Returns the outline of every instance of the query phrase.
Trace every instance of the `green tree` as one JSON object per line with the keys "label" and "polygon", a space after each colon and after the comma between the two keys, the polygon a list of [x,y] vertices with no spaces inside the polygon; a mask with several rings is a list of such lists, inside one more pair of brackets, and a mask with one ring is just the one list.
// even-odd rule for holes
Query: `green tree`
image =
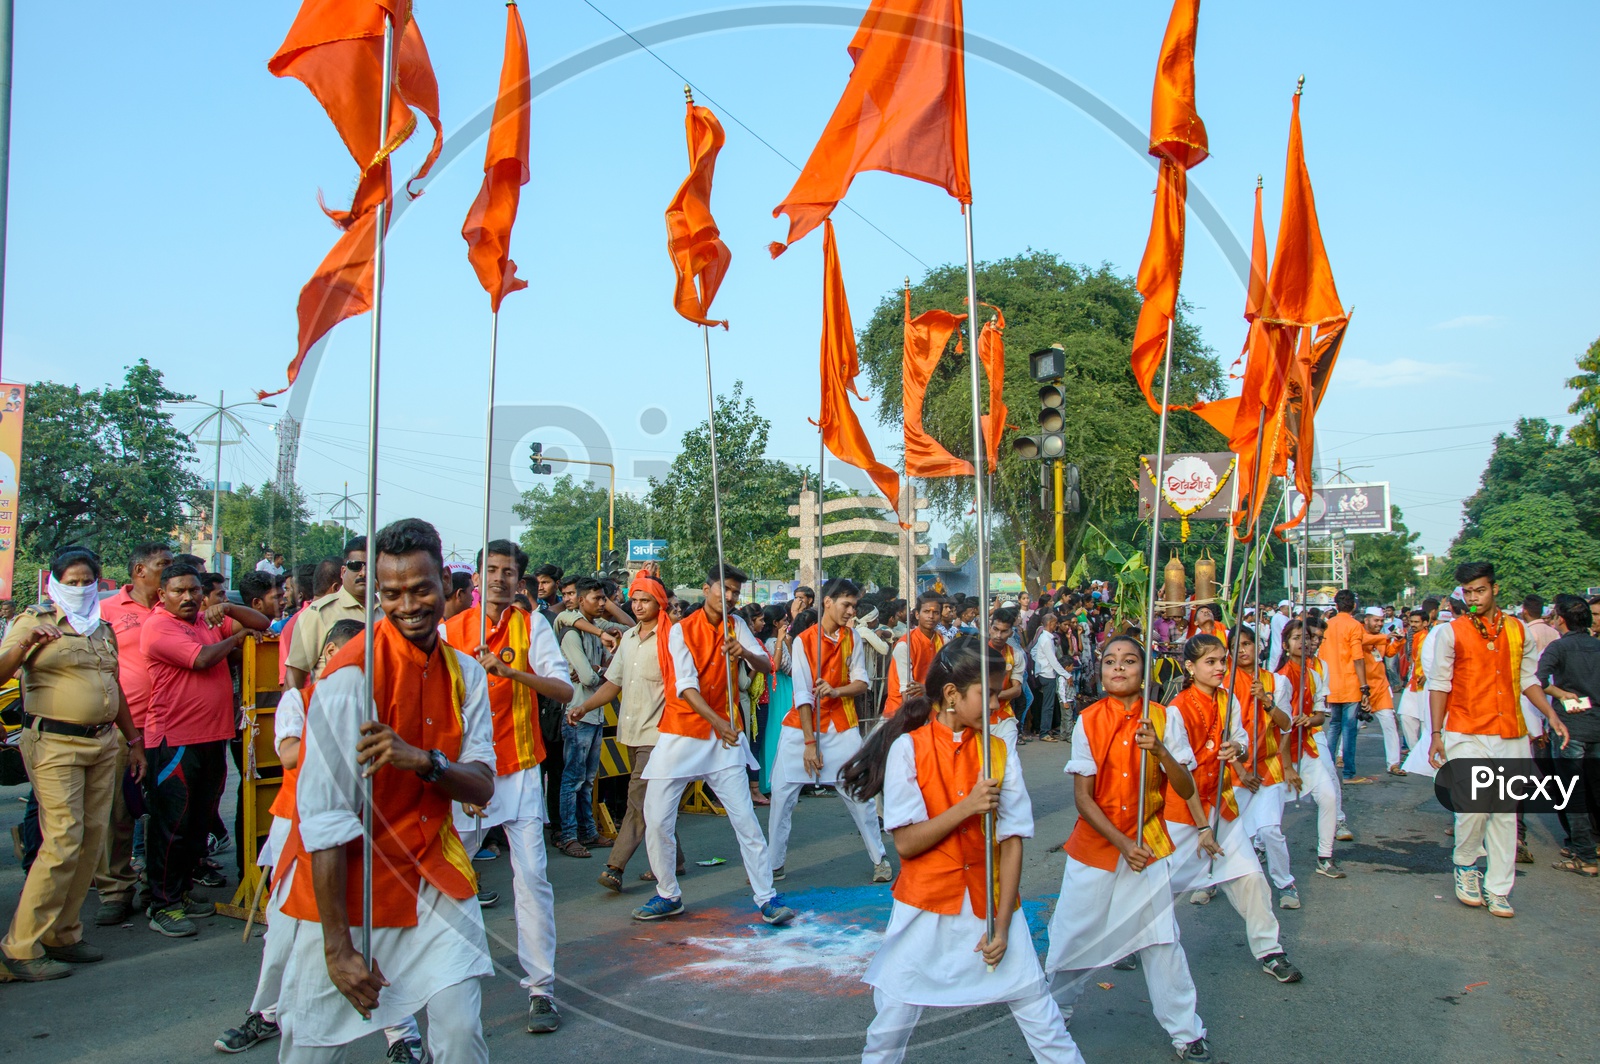
{"label": "green tree", "polygon": [[[1069,572],[1073,567],[1088,521],[1116,527],[1123,517],[1135,522],[1138,456],[1156,449],[1158,418],[1141,396],[1129,367],[1129,352],[1142,301],[1132,280],[1101,266],[1098,270],[1070,264],[1045,251],[980,265],[976,282],[979,299],[1000,306],[1007,320],[1005,390],[1009,423],[1029,433],[1040,411],[1036,385],[1028,375],[1027,354],[1058,342],[1066,352],[1067,458],[1081,468],[1083,509],[1066,520]],[[994,478],[995,541],[1008,543],[1008,557],[1022,541],[1028,545],[1030,580],[1048,576],[1053,542],[1053,516],[1039,507],[1040,463],[1011,455],[1009,435],[1001,441],[998,476]],[[901,425],[904,292],[887,293],[860,338],[860,358],[879,399],[877,413],[881,424]],[[931,379],[924,405],[924,425],[952,454],[970,459],[973,446],[968,358],[947,353]],[[1196,328],[1180,314],[1175,333],[1171,402],[1187,403],[1221,394],[1222,370]],[[964,268],[944,266],[931,270],[912,291],[913,313],[939,308],[959,313],[967,309]],[[1178,413],[1169,418],[1168,449],[1174,452],[1226,449],[1218,433],[1190,414]],[[947,521],[956,522],[970,509],[972,486],[968,478],[941,478],[923,483],[932,505]]]}
{"label": "green tree", "polygon": [[[529,525],[519,541],[530,557],[530,567],[546,564],[557,564],[567,573],[587,574],[595,571],[596,521],[604,527],[609,517],[609,494],[607,488],[594,485],[588,479],[565,474],[524,493],[521,501],[514,506],[514,513]],[[616,497],[615,541],[620,551],[625,551],[627,538],[648,538],[652,523],[649,502],[619,493]]]}
{"label": "green tree", "polygon": [[1470,536],[1465,535],[1452,546],[1451,564],[1467,561],[1488,561],[1494,564],[1503,602],[1512,603],[1533,592],[1548,599],[1561,592],[1581,593],[1591,586],[1600,585],[1600,545],[1582,530],[1571,508],[1556,498],[1531,494],[1495,507],[1481,516]]}
{"label": "green tree", "polygon": [[1578,397],[1569,408],[1569,413],[1581,415],[1582,420],[1570,430],[1570,438],[1580,446],[1593,450],[1600,449],[1600,338],[1590,345],[1585,353],[1577,358],[1577,366],[1581,372],[1568,380],[1566,385],[1578,392]]}
{"label": "green tree", "polygon": [[1404,523],[1399,506],[1391,506],[1392,532],[1387,534],[1371,534],[1354,537],[1350,574],[1350,586],[1364,604],[1397,603],[1405,587],[1417,585],[1413,559],[1419,535],[1408,530]]}
{"label": "green tree", "polygon": [[[311,508],[296,485],[287,495],[269,481],[258,488],[246,485],[220,496],[222,546],[234,557],[235,577],[253,568],[260,555],[263,544],[284,556],[286,566],[317,561],[324,557],[341,554],[345,539],[344,530],[337,525],[311,522]],[[211,492],[201,491],[193,496],[192,505],[208,511],[212,503]]]}
{"label": "green tree", "polygon": [[1568,507],[1583,534],[1591,539],[1600,538],[1600,453],[1576,443],[1570,436],[1564,439],[1562,429],[1542,419],[1518,419],[1512,434],[1499,434],[1475,494],[1465,501],[1462,540],[1479,535],[1479,526],[1488,515],[1505,504],[1532,496],[1553,499]]}
{"label": "green tree", "polygon": [[19,544],[33,558],[45,558],[66,544],[83,543],[95,548],[111,566],[120,565],[134,543],[173,538],[184,519],[183,504],[199,486],[189,464],[194,448],[162,406],[190,398],[165,388],[161,373],[142,360],[128,369],[122,386],[83,390],[78,386],[39,381],[30,388],[25,415],[20,498]]}

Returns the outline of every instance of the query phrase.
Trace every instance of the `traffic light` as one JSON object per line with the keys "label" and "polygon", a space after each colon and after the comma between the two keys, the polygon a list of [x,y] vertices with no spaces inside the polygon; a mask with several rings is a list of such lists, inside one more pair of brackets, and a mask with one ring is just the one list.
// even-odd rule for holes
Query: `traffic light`
{"label": "traffic light", "polygon": [[1066,513],[1077,514],[1081,511],[1081,497],[1079,489],[1080,481],[1080,472],[1077,466],[1073,464],[1067,464],[1064,468],[1063,508]]}
{"label": "traffic light", "polygon": [[623,569],[623,551],[613,548],[606,551],[604,557],[605,571],[610,572],[614,572]]}
{"label": "traffic light", "polygon": [[534,442],[530,444],[530,470],[533,475],[551,475],[551,464],[543,462],[542,443]]}
{"label": "traffic light", "polygon": [[1050,461],[1062,458],[1066,450],[1064,432],[1065,418],[1064,414],[1065,396],[1062,387],[1057,382],[1042,385],[1038,391],[1040,406],[1038,434],[1031,436],[1014,436],[1012,445],[1013,452],[1021,458]]}

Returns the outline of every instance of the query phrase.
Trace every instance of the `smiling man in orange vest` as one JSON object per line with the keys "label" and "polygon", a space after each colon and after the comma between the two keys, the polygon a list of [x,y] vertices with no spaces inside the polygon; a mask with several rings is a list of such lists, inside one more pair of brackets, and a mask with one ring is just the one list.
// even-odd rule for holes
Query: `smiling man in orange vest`
{"label": "smiling man in orange vest", "polygon": [[[548,620],[512,605],[528,560],[526,554],[510,540],[490,540],[486,559],[480,551],[477,580],[484,604],[468,608],[442,624],[442,631],[451,648],[473,655],[487,673],[496,767],[494,797],[485,808],[460,807],[458,821],[467,853],[476,854],[486,833],[496,825],[503,827],[510,845],[519,959],[525,973],[521,986],[530,993],[527,1031],[546,1034],[557,1029],[561,1020],[554,1003],[556,936],[553,893],[547,874],[544,826],[546,803],[540,766],[545,756],[538,706],[539,695],[564,703],[572,699],[567,667]],[[485,609],[492,620],[480,645],[480,615]]]}
{"label": "smiling man in orange vest", "polygon": [[[375,582],[384,616],[373,629],[372,695],[377,721],[365,720],[365,640],[354,639],[332,657],[308,707],[293,826],[281,862],[294,861],[293,880],[281,909],[290,943],[279,1005],[283,1064],[343,1062],[347,1043],[426,1008],[429,1048],[439,1061],[487,1063],[489,1057],[482,1031],[480,979],[493,974],[469,856],[456,831],[453,802],[488,805],[494,793],[494,749],[485,671],[472,657],[450,648],[437,634],[446,594],[439,534],[425,522],[407,518],[383,528],[373,545]],[[372,967],[365,964],[351,927],[362,924],[362,775],[372,777]]]}
{"label": "smiling man in orange vest", "polygon": [[914,616],[917,625],[898,641],[892,652],[886,681],[887,693],[882,717],[892,717],[904,700],[924,694],[922,683],[931,664],[945,642],[937,628],[946,601],[943,595],[930,591],[919,595]]}
{"label": "smiling man in orange vest", "polygon": [[[1569,732],[1552,708],[1537,677],[1537,646],[1520,620],[1506,615],[1496,606],[1495,569],[1491,562],[1466,562],[1454,572],[1469,612],[1437,628],[1437,640],[1427,678],[1432,724],[1430,762],[1437,770],[1449,759],[1532,761],[1531,746],[1518,694],[1528,699],[1545,717],[1553,737],[1565,745]],[[1516,812],[1455,813],[1454,882],[1456,898],[1469,907],[1487,906],[1492,915],[1508,918],[1515,916],[1508,899],[1515,880]],[[1487,873],[1480,872],[1476,862],[1487,854]]]}

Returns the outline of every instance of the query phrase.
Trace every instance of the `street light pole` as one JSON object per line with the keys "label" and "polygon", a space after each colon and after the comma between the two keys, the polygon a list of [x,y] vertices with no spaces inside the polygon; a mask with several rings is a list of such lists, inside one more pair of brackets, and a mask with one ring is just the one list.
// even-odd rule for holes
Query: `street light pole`
{"label": "street light pole", "polygon": [[[218,413],[213,486],[213,498],[211,512],[212,536],[212,550],[211,567],[213,572],[221,572],[220,525],[218,518],[220,502],[220,474],[221,454],[223,443],[223,417]],[[219,389],[219,401],[217,410],[225,411],[224,393]]]}

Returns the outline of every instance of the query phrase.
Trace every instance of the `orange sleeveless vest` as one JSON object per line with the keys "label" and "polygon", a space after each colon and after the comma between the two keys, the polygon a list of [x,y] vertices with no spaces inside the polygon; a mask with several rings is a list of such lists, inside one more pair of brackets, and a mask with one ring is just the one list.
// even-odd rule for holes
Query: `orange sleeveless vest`
{"label": "orange sleeveless vest", "polygon": [[[1133,741],[1140,724],[1139,704],[1128,710],[1117,699],[1106,697],[1085,710],[1080,717],[1096,769],[1093,779],[1093,799],[1117,830],[1130,837],[1138,837],[1134,827],[1138,816],[1138,748]],[[1166,779],[1158,758],[1147,754],[1145,823],[1142,834],[1143,844],[1160,860],[1174,851],[1162,814]],[[1082,864],[1113,872],[1122,853],[1080,815],[1065,848],[1067,853]],[[1165,738],[1167,709],[1154,701],[1149,704],[1150,720],[1159,740]]]}
{"label": "orange sleeveless vest", "polygon": [[[900,639],[907,645],[912,676],[909,682],[916,683],[924,682],[931,664],[943,645],[943,637],[937,634],[931,637],[924,635],[920,628],[914,628]],[[894,715],[903,702],[900,679],[898,675],[898,664],[891,653],[887,682],[887,694],[883,715],[885,719]]]}
{"label": "orange sleeveless vest", "polygon": [[[1307,687],[1304,683],[1300,665],[1291,660],[1284,667],[1281,674],[1291,683],[1291,717],[1305,715],[1313,711],[1315,706],[1314,687]],[[1303,754],[1315,758],[1320,756],[1314,733],[1316,729],[1302,728],[1292,728],[1284,733],[1290,764],[1297,763]],[[1319,675],[1318,663],[1313,663],[1313,675]]]}
{"label": "orange sleeveless vest", "polygon": [[[849,663],[853,650],[853,633],[848,627],[840,627],[837,640],[822,639],[821,626],[818,622],[799,637],[806,651],[808,664],[811,668],[813,684],[813,701],[822,703],[816,727],[819,732],[843,732],[857,727],[858,719],[854,696],[846,698],[832,697],[817,699],[815,695],[815,683],[820,676],[836,688],[850,684]],[[782,725],[786,727],[801,728],[799,710],[795,707],[783,718]],[[807,638],[813,632],[817,633],[808,643]]]}
{"label": "orange sleeveless vest", "polygon": [[[472,897],[477,887],[471,863],[452,822],[453,803],[441,788],[423,782],[417,774],[386,768],[373,777],[373,926],[410,927],[417,925],[416,900],[422,879],[457,901]],[[441,641],[426,658],[385,619],[380,619],[374,631],[376,659],[374,697],[379,721],[394,729],[405,742],[421,749],[438,749],[454,761],[459,757],[462,743],[464,683],[455,652]],[[297,812],[284,855],[298,866],[282,911],[295,919],[319,921],[310,860],[299,834]],[[347,915],[353,926],[362,920],[362,843],[358,838],[347,844]],[[364,641],[352,640],[330,660],[324,679],[344,667],[364,667]],[[302,756],[314,732],[309,721],[318,708],[310,704]]]}
{"label": "orange sleeveless vest", "polygon": [[[1208,815],[1215,806],[1219,779],[1222,775],[1219,753],[1225,737],[1222,731],[1224,690],[1219,688],[1210,699],[1194,686],[1182,690],[1170,706],[1181,713],[1197,765],[1191,772],[1202,808]],[[1167,820],[1194,826],[1191,812],[1185,801],[1178,797],[1168,780],[1164,797]],[[1231,821],[1238,816],[1237,802],[1229,779],[1222,783],[1222,818]]]}
{"label": "orange sleeveless vest", "polygon": [[[902,860],[901,871],[892,890],[893,898],[924,911],[954,916],[961,912],[963,893],[970,901],[973,912],[981,919],[987,916],[987,895],[984,882],[985,863],[983,817],[973,815],[960,823],[952,832],[922,854]],[[972,788],[982,771],[981,734],[968,729],[964,741],[957,743],[952,729],[933,719],[908,734],[913,744],[917,779],[930,820],[959,804]],[[1006,750],[1003,741],[990,737],[991,772],[996,780],[1004,778]]]}
{"label": "orange sleeveless vest", "polygon": [[[546,751],[538,718],[537,698],[532,690],[510,678],[488,675],[488,692],[493,728],[497,775],[505,776],[537,766],[545,759]],[[524,672],[533,672],[529,657],[531,617],[526,611],[513,607],[487,633],[487,644],[509,668]],[[445,621],[446,640],[453,647],[475,659],[481,606],[475,606]]]}
{"label": "orange sleeveless vest", "polygon": [[1450,691],[1447,696],[1444,729],[1458,733],[1496,735],[1509,740],[1527,735],[1526,725],[1520,704],[1520,666],[1526,634],[1520,620],[1504,616],[1504,630],[1495,641],[1494,650],[1467,617],[1450,622],[1456,645]]}
{"label": "orange sleeveless vest", "polygon": [[[990,682],[991,691],[997,692],[1009,685],[1012,670],[1015,664],[1015,655],[1014,648],[1008,643],[1005,647],[1003,655],[1006,668],[1003,678],[997,679],[991,675]],[[1016,715],[1010,706],[1010,700],[1001,700],[996,709],[990,716],[991,725],[999,724],[1003,720],[1012,718]]]}
{"label": "orange sleeveless vest", "polygon": [[[721,626],[711,623],[703,608],[694,612],[677,626],[697,668],[699,693],[712,710],[723,719],[729,719],[727,700],[729,671],[724,653]],[[665,705],[658,729],[662,733],[682,735],[708,740],[713,734],[711,724],[697,713],[686,700],[677,696],[675,671],[670,653],[662,657],[665,695]]]}
{"label": "orange sleeveless vest", "polygon": [[[1257,703],[1252,687],[1252,678],[1242,670],[1236,670],[1234,681],[1234,692],[1240,703],[1242,724],[1249,738],[1252,752],[1249,757],[1264,786],[1283,782],[1283,770],[1278,733],[1270,715],[1277,678],[1275,674],[1263,670],[1258,673],[1266,695],[1265,703]],[[1231,769],[1235,784],[1240,782],[1237,769]]]}

